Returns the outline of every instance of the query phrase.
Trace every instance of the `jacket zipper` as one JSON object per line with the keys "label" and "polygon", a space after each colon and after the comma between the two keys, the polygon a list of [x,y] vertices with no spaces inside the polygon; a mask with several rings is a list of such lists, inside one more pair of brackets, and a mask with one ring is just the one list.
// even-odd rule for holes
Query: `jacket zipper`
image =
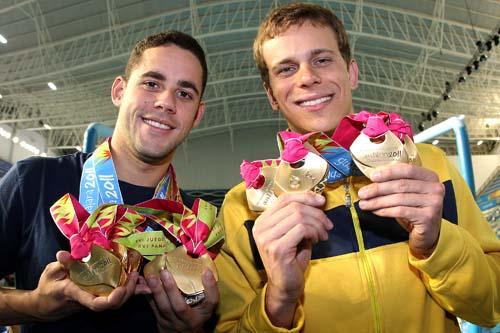
{"label": "jacket zipper", "polygon": [[373,273],[370,266],[369,260],[365,251],[363,238],[362,234],[358,215],[355,208],[352,204],[350,189],[350,184],[352,177],[349,177],[344,185],[345,195],[345,203],[346,207],[350,210],[352,216],[355,232],[360,254],[362,265],[364,270],[365,276],[368,282],[368,287],[370,295],[370,301],[372,306],[372,310],[374,318],[375,330],[376,333],[381,333],[381,326],[380,311],[377,299],[375,288],[375,282],[373,277]]}

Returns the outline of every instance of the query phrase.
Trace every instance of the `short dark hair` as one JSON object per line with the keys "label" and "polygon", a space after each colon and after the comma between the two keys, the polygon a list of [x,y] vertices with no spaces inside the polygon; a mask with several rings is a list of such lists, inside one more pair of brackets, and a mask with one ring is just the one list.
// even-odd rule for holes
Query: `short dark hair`
{"label": "short dark hair", "polygon": [[206,85],[208,73],[206,60],[204,51],[198,42],[191,36],[182,32],[174,30],[170,30],[148,36],[138,42],[134,47],[129,57],[125,70],[125,79],[127,82],[135,66],[139,63],[144,52],[146,49],[162,46],[175,45],[192,53],[199,61],[203,70],[201,95],[203,95]]}
{"label": "short dark hair", "polygon": [[295,3],[279,7],[270,12],[266,18],[260,25],[257,36],[253,45],[253,51],[254,59],[259,69],[262,81],[269,86],[269,75],[267,66],[263,57],[262,49],[264,42],[275,37],[284,32],[289,28],[296,25],[300,26],[306,22],[312,24],[313,26],[330,27],[336,35],[337,41],[341,55],[349,66],[351,59],[351,53],[347,34],[344,26],[341,20],[336,17],[332,11],[315,4]]}

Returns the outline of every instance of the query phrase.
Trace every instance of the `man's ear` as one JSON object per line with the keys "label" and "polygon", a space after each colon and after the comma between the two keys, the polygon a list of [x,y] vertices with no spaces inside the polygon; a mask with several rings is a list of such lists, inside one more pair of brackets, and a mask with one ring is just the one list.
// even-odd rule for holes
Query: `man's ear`
{"label": "man's ear", "polygon": [[197,127],[200,123],[202,119],[205,112],[205,103],[202,101],[200,101],[196,114],[194,119],[192,128],[193,128]]}
{"label": "man's ear", "polygon": [[349,65],[348,72],[349,70],[349,78],[351,89],[354,90],[358,87],[358,77],[359,69],[357,63],[355,59],[352,59]]}
{"label": "man's ear", "polygon": [[118,108],[121,104],[123,94],[126,87],[126,83],[125,79],[121,76],[117,76],[119,77],[116,77],[113,83],[111,91],[111,96],[113,104]]}
{"label": "man's ear", "polygon": [[271,106],[274,111],[278,111],[279,109],[279,105],[275,97],[274,96],[272,89],[269,84],[265,83],[263,83],[264,90],[266,91],[266,94],[269,102]]}

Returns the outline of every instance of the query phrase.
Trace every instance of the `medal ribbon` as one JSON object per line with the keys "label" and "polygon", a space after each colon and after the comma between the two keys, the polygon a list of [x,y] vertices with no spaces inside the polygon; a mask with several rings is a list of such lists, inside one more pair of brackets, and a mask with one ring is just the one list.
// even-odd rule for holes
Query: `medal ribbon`
{"label": "medal ribbon", "polygon": [[[197,198],[194,203],[192,209],[190,209],[181,203],[173,200],[153,199],[142,203],[133,207],[140,215],[155,222],[170,234],[176,241],[184,246],[189,254],[195,257],[205,254],[209,254],[214,259],[216,254],[207,250],[224,238],[224,232],[221,223],[216,218],[217,212],[217,208],[204,200]],[[124,245],[135,249],[144,255],[148,255],[147,249],[137,247],[133,240],[121,238],[117,241]],[[162,248],[166,248],[167,252],[176,247],[166,238],[160,241],[164,243]],[[140,236],[147,237],[150,232],[145,232]]]}
{"label": "medal ribbon", "polygon": [[111,242],[119,237],[124,237],[134,232],[138,225],[144,222],[145,218],[139,215],[132,210],[119,205],[111,204],[106,204],[100,206],[90,215],[72,194],[66,194],[50,207],[50,212],[57,226],[60,230],[70,241],[71,251],[71,255],[73,259],[79,260],[88,256],[90,252],[92,244],[95,244],[109,250],[111,249]]}
{"label": "medal ribbon", "polygon": [[[79,200],[84,207],[88,212],[92,212],[97,209],[100,205],[107,203],[118,204],[123,204],[123,200],[119,186],[118,179],[112,158],[110,148],[111,138],[107,138],[102,144],[97,147],[92,156],[87,159],[84,164],[80,184],[80,189]],[[182,202],[180,192],[175,177],[175,171],[170,164],[166,174],[162,179],[157,186],[155,190],[154,198],[168,199]]]}

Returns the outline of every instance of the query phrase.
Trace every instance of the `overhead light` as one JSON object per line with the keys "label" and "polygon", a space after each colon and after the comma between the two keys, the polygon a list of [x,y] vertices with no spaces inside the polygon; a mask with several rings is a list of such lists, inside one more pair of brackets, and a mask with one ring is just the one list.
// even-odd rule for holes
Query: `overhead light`
{"label": "overhead light", "polygon": [[425,125],[422,121],[420,124],[419,122],[418,128],[421,132],[422,131],[425,129]]}
{"label": "overhead light", "polygon": [[52,82],[48,82],[47,84],[51,90],[55,91],[56,89],[57,91],[57,86]]}
{"label": "overhead light", "polygon": [[439,140],[437,139],[433,140],[432,143],[433,145],[437,145],[439,142]]}
{"label": "overhead light", "polygon": [[11,133],[3,128],[1,126],[0,129],[0,136],[5,137],[3,138],[10,139],[11,137]]}
{"label": "overhead light", "polygon": [[426,119],[429,121],[433,120],[432,119],[431,113],[429,111],[426,115]]}
{"label": "overhead light", "polygon": [[18,143],[19,141],[19,137],[15,136],[12,138],[12,140],[14,143]]}
{"label": "overhead light", "polygon": [[44,122],[43,127],[47,129],[47,130],[51,130],[52,128],[49,124],[45,123]]}
{"label": "overhead light", "polygon": [[493,41],[496,46],[499,45],[500,40],[500,36],[499,35],[495,35],[493,38]]}
{"label": "overhead light", "polygon": [[4,98],[3,97],[0,93],[0,99]]}
{"label": "overhead light", "polygon": [[463,75],[459,77],[458,82],[461,83],[465,82],[466,80],[465,75],[464,77]]}
{"label": "overhead light", "polygon": [[477,143],[478,147],[479,146],[483,144],[483,140],[479,140]]}
{"label": "overhead light", "polygon": [[479,59],[478,61],[477,59],[473,61],[474,69],[477,70],[479,69],[479,62],[480,64]]}
{"label": "overhead light", "polygon": [[431,115],[432,113],[432,117],[437,118],[438,114],[439,116],[439,111],[437,110],[432,110]]}
{"label": "overhead light", "polygon": [[482,54],[479,59],[482,63],[483,62],[487,60],[487,56],[484,54]]}
{"label": "overhead light", "polygon": [[7,44],[7,40],[4,36],[0,34],[0,43],[5,44]]}
{"label": "overhead light", "polygon": [[482,44],[482,41],[478,40],[476,43],[476,46],[479,48],[481,48]]}
{"label": "overhead light", "polygon": [[466,71],[469,76],[472,72],[472,68],[470,65],[468,67],[467,65],[465,69]]}
{"label": "overhead light", "polygon": [[451,96],[449,94],[445,93],[444,92],[443,96],[442,96],[444,101],[448,100],[448,98],[449,100]]}

